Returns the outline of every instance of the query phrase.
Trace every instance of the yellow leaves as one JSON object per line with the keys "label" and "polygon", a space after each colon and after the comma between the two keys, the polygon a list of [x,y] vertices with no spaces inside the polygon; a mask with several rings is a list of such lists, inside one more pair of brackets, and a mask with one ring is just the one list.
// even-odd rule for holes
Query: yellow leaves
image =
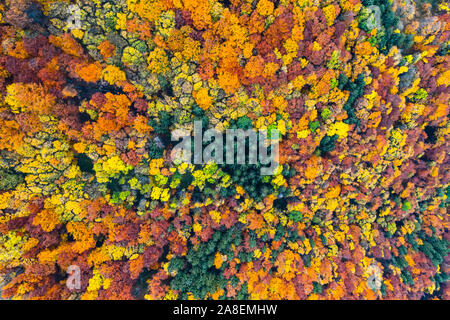
{"label": "yellow leaves", "polygon": [[12,197],[12,193],[10,192],[4,192],[0,193],[0,210],[4,210],[4,209],[8,208],[9,202]]}
{"label": "yellow leaves", "polygon": [[118,156],[113,156],[102,162],[98,162],[94,165],[94,169],[96,172],[97,181],[100,183],[105,183],[109,181],[109,177],[117,177],[120,173],[126,173],[133,168],[129,165],[125,164],[122,159]]}
{"label": "yellow leaves", "polygon": [[122,259],[126,254],[127,248],[125,247],[114,245],[109,245],[111,246],[107,246],[108,253],[112,260],[117,261]]}
{"label": "yellow leaves", "polygon": [[177,169],[179,173],[183,175],[184,174],[187,172],[192,172],[194,169],[195,168],[194,165],[185,162],[181,164],[180,164]]}
{"label": "yellow leaves", "polygon": [[255,251],[254,249],[253,256],[257,259],[259,259],[262,255],[262,253],[260,249],[256,249]]}
{"label": "yellow leaves", "polygon": [[349,125],[343,122],[339,121],[334,123],[328,128],[327,135],[329,136],[333,136],[336,134],[338,135],[340,139],[346,138],[349,130]]}
{"label": "yellow leaves", "polygon": [[22,255],[23,251],[23,247],[27,240],[27,236],[23,236],[16,232],[12,231],[5,234],[0,234],[0,263],[4,263],[9,264],[20,259]]}
{"label": "yellow leaves", "polygon": [[306,240],[302,241],[304,251],[304,255],[310,254],[309,253],[312,249],[311,244],[309,239],[304,239]]}
{"label": "yellow leaves", "polygon": [[41,211],[34,217],[32,224],[33,222],[33,225],[39,225],[45,232],[49,232],[53,231],[56,226],[60,223],[59,218],[59,214],[58,214],[52,210],[47,210],[45,209]]}
{"label": "yellow leaves", "polygon": [[126,74],[121,69],[117,67],[112,65],[108,65],[102,72],[102,78],[110,84],[113,85],[117,85],[121,82],[125,81],[126,79]]}
{"label": "yellow leaves", "polygon": [[297,131],[297,138],[300,139],[304,139],[308,137],[310,135],[311,131],[308,129],[303,130]]}
{"label": "yellow leaves", "polygon": [[214,263],[214,267],[215,265],[216,269],[220,269],[224,261],[226,261],[226,256],[223,255],[218,252],[217,252],[215,256]]}
{"label": "yellow leaves", "polygon": [[283,64],[285,66],[290,64],[297,55],[298,51],[298,47],[299,48],[296,40],[292,38],[290,38],[286,40],[286,41],[283,45],[286,50],[287,54],[282,56]]}
{"label": "yellow leaves", "polygon": [[281,135],[285,135],[287,131],[286,124],[286,122],[282,119],[280,120],[279,120],[277,124],[277,128]]}
{"label": "yellow leaves", "polygon": [[65,208],[66,212],[72,212],[76,215],[79,215],[82,211],[81,206],[80,208],[80,203],[77,201],[67,201],[65,204]]}
{"label": "yellow leaves", "polygon": [[256,9],[259,14],[263,16],[268,16],[272,14],[274,10],[274,3],[268,0],[260,0],[257,5]]}
{"label": "yellow leaves", "polygon": [[198,105],[204,110],[206,110],[210,108],[212,104],[213,99],[209,96],[208,89],[206,88],[202,88],[199,90],[194,92],[193,95]]}
{"label": "yellow leaves", "polygon": [[221,223],[220,222],[222,218],[222,216],[220,212],[215,210],[211,210],[210,212],[209,210],[209,214],[212,220],[217,223]]}
{"label": "yellow leaves", "polygon": [[275,74],[279,69],[280,68],[278,64],[273,62],[268,62],[270,63],[265,64],[263,72],[263,76],[267,78],[270,78],[274,76]]}
{"label": "yellow leaves", "polygon": [[335,8],[333,4],[331,4],[323,8],[322,9],[323,12],[327,21],[328,26],[334,25],[333,24],[336,18],[336,12]]}
{"label": "yellow leaves", "polygon": [[73,36],[74,37],[78,39],[82,39],[84,35],[84,31],[83,31],[79,29],[74,29],[70,31]]}
{"label": "yellow leaves", "polygon": [[277,219],[276,215],[272,212],[272,210],[268,211],[267,211],[263,213],[264,220],[269,224],[273,223]]}
{"label": "yellow leaves", "polygon": [[82,299],[87,300],[95,299],[98,295],[97,291],[101,289],[102,287],[106,290],[110,287],[112,280],[110,279],[105,278],[99,271],[100,270],[95,269],[93,275],[91,279],[89,279],[89,283],[87,288],[87,292],[83,293]]}
{"label": "yellow leaves", "polygon": [[318,51],[322,50],[322,48],[320,44],[316,41],[314,41],[312,46],[312,50],[314,51]]}
{"label": "yellow leaves", "polygon": [[199,42],[189,37],[185,37],[187,38],[184,38],[182,54],[184,61],[198,61],[199,58],[201,54],[201,46]]}
{"label": "yellow leaves", "polygon": [[116,23],[116,27],[114,27],[118,30],[126,30],[127,18],[125,13],[118,12],[116,17],[115,19]]}
{"label": "yellow leaves", "polygon": [[170,190],[171,189],[167,188],[166,189],[155,186],[154,186],[151,193],[151,198],[154,200],[160,200],[163,202],[165,202],[169,200],[170,196]]}
{"label": "yellow leaves", "polygon": [[137,13],[141,17],[150,21],[151,22],[155,22],[160,16],[164,8],[163,2],[159,1],[151,0],[127,0],[127,4],[130,11]]}
{"label": "yellow leaves", "polygon": [[75,143],[73,146],[74,150],[78,153],[83,153],[85,152],[87,148],[87,144],[82,142],[78,142],[80,143]]}
{"label": "yellow leaves", "polygon": [[339,202],[338,199],[334,198],[335,199],[331,199],[327,200],[326,205],[326,209],[331,211],[335,211],[339,206]]}
{"label": "yellow leaves", "polygon": [[177,300],[178,296],[178,294],[173,290],[168,290],[168,291],[164,297],[163,300]]}
{"label": "yellow leaves", "polygon": [[159,74],[168,72],[169,68],[169,60],[167,55],[163,48],[157,47],[151,52],[150,53],[147,60],[148,66],[148,71],[149,69],[152,73],[156,73]]}
{"label": "yellow leaves", "polygon": [[450,86],[450,70],[446,70],[446,71],[442,73],[436,81],[436,86],[438,86],[442,85],[446,87]]}
{"label": "yellow leaves", "polygon": [[35,83],[13,83],[7,87],[7,94],[5,98],[5,103],[9,105],[12,112],[16,113],[25,112],[32,112],[38,114],[48,114],[55,102],[55,97],[47,92],[43,87]]}
{"label": "yellow leaves", "polygon": [[292,83],[295,89],[299,91],[307,84],[307,82],[303,76],[301,75],[294,79]]}
{"label": "yellow leaves", "polygon": [[245,192],[244,188],[240,186],[236,186],[236,190],[239,195],[244,195],[245,193]]}
{"label": "yellow leaves", "polygon": [[281,175],[277,175],[272,181],[272,184],[278,187],[285,185],[287,183],[284,177],[280,174]]}
{"label": "yellow leaves", "polygon": [[202,231],[202,225],[197,222],[193,224],[193,231],[196,233],[198,233]]}

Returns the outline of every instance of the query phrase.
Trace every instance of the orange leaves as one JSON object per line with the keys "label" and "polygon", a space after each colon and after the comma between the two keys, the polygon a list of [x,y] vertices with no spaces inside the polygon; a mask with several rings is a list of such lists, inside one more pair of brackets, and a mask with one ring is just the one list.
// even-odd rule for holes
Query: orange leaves
{"label": "orange leaves", "polygon": [[222,265],[225,260],[224,261],[224,256],[218,252],[217,252],[215,256],[214,263],[214,267],[215,265],[216,269],[220,269]]}
{"label": "orange leaves", "polygon": [[320,173],[319,161],[319,157],[316,156],[312,156],[311,158],[306,161],[306,166],[304,174],[307,179],[313,181]]}
{"label": "orange leaves", "polygon": [[180,30],[176,29],[171,32],[166,42],[167,46],[170,50],[175,52],[179,52],[183,50],[184,42],[185,37],[184,36],[183,32]]}
{"label": "orange leaves", "polygon": [[142,133],[147,134],[151,132],[152,128],[147,123],[148,121],[146,117],[138,115],[140,116],[137,116],[134,122],[134,128],[138,133]]}
{"label": "orange leaves", "polygon": [[[210,13],[211,8],[210,7],[210,2],[207,0],[182,0],[183,5],[184,9],[188,10],[191,14],[192,19],[195,27],[199,30],[205,29],[210,25],[212,21]],[[175,3],[177,2],[179,1],[175,1]]]}
{"label": "orange leaves", "polygon": [[202,80],[206,80],[214,76],[214,68],[210,60],[204,59],[202,59],[198,68],[198,70],[197,70]]}
{"label": "orange leaves", "polygon": [[14,43],[12,42],[9,43],[5,41],[4,46],[8,55],[20,59],[26,59],[28,56],[28,52],[24,49],[23,42],[24,41],[18,41]]}
{"label": "orange leaves", "polygon": [[213,101],[211,96],[209,96],[208,89],[206,88],[202,88],[199,90],[194,92],[193,95],[197,103],[202,109],[206,110],[210,108],[212,104],[212,100]]}
{"label": "orange leaves", "polygon": [[59,223],[60,225],[59,216],[57,213],[52,210],[49,210],[45,209],[36,214],[33,220],[33,225],[39,225],[46,232],[52,232]]}
{"label": "orange leaves", "polygon": [[255,212],[247,215],[246,218],[247,218],[249,222],[249,226],[247,227],[251,230],[254,230],[261,229],[264,223],[264,220],[262,214],[259,214]]}
{"label": "orange leaves", "polygon": [[[80,265],[84,279],[81,296],[86,299],[131,298],[132,288],[148,298],[167,299],[185,298],[316,299],[378,298],[380,293],[367,287],[367,264],[382,258],[389,268],[382,276],[387,291],[383,298],[409,297],[420,298],[419,293],[437,294],[436,268],[423,252],[414,249],[413,237],[421,249],[427,249],[426,238],[416,232],[445,238],[446,145],[449,77],[445,48],[437,44],[446,42],[447,16],[441,16],[433,37],[420,36],[412,49],[380,53],[380,45],[392,43],[391,32],[364,31],[360,0],[334,2],[303,1],[129,0],[99,8],[99,1],[83,2],[82,29],[49,37],[33,27],[33,33],[20,29],[23,20],[0,26],[0,99],[0,148],[5,159],[0,160],[0,184],[9,191],[0,191],[0,267],[12,260],[30,275],[20,275],[7,291],[21,297],[67,298],[68,292],[63,282],[55,283],[59,272],[74,264]],[[169,131],[191,127],[190,121],[200,118],[220,130],[254,124],[257,129],[278,128],[281,132],[279,168],[275,177],[256,177],[250,168],[185,166],[170,163]],[[192,281],[208,283],[208,292],[193,292]],[[209,267],[198,272],[191,258],[204,258]],[[224,277],[221,290],[209,281]],[[49,10],[49,24],[61,29]],[[407,285],[404,274],[411,274],[414,284]],[[431,31],[418,25],[404,30]],[[145,274],[149,288],[139,288]],[[393,38],[402,39],[402,32],[392,31]],[[411,212],[420,212],[422,219],[417,222]],[[26,17],[18,10],[16,19]],[[389,264],[397,261],[403,268]],[[337,20],[341,10],[347,13]]]}
{"label": "orange leaves", "polygon": [[330,84],[332,80],[333,79],[337,78],[337,76],[333,70],[327,70],[322,77],[313,88],[311,93],[310,98],[317,99],[318,99],[330,93],[330,88],[331,90]]}
{"label": "orange leaves", "polygon": [[252,56],[249,60],[245,67],[244,72],[245,77],[249,78],[253,78],[261,76],[263,72],[264,68],[264,59],[260,56]]}
{"label": "orange leaves", "polygon": [[89,253],[87,261],[90,266],[98,266],[108,261],[112,261],[106,247],[102,245],[102,247],[94,249]]}
{"label": "orange leaves", "polygon": [[132,279],[137,279],[142,271],[142,270],[144,267],[144,260],[142,255],[140,255],[135,259],[131,260],[129,264],[130,274]]}
{"label": "orange leaves", "polygon": [[240,85],[239,77],[236,73],[232,73],[224,70],[218,74],[218,82],[219,84],[227,94],[231,94],[235,92]]}
{"label": "orange leaves", "polygon": [[67,226],[67,230],[74,238],[75,242],[72,247],[74,251],[78,253],[82,253],[86,251],[95,247],[95,242],[92,231],[87,225],[81,222],[70,222],[65,226]]}
{"label": "orange leaves", "polygon": [[100,52],[104,59],[107,59],[115,55],[116,48],[110,41],[106,40],[99,44],[97,48]]}
{"label": "orange leaves", "polygon": [[73,38],[71,34],[67,33],[66,33],[60,36],[49,35],[49,42],[57,47],[61,48],[64,52],[70,55],[80,58],[84,55],[82,46]]}
{"label": "orange leaves", "polygon": [[298,296],[295,289],[294,284],[293,282],[282,279],[275,277],[274,277],[270,280],[269,285],[269,299],[280,300],[294,300],[298,299]]}
{"label": "orange leaves", "polygon": [[367,41],[356,44],[355,53],[356,54],[362,56],[363,58],[367,58],[369,56],[373,54],[376,49]]}
{"label": "orange leaves", "polygon": [[23,142],[24,133],[19,130],[20,128],[19,124],[14,120],[8,120],[0,119],[0,149],[5,149],[11,151],[17,150],[21,146]]}
{"label": "orange leaves", "polygon": [[138,238],[138,242],[141,244],[147,243],[151,240],[152,236],[152,232],[151,225],[149,224],[142,224],[139,233]]}
{"label": "orange leaves", "polygon": [[274,264],[277,268],[277,273],[281,275],[285,280],[290,281],[300,272],[303,270],[297,270],[298,262],[300,258],[299,254],[295,253],[290,250],[286,250],[278,255],[277,259]]}
{"label": "orange leaves", "polygon": [[110,132],[119,130],[129,124],[132,119],[129,116],[129,110],[131,103],[127,96],[122,94],[118,95],[107,92],[104,97],[102,95],[91,98],[91,105],[101,113],[98,119],[94,124],[94,135],[98,140],[104,134]]}
{"label": "orange leaves", "polygon": [[328,259],[326,258],[320,262],[319,273],[322,280],[323,284],[326,284],[332,282],[333,278],[333,269],[332,265]]}
{"label": "orange leaves", "polygon": [[341,191],[341,187],[339,185],[328,189],[328,191],[325,195],[326,198],[330,199],[339,197]]}
{"label": "orange leaves", "polygon": [[283,43],[291,36],[292,32],[292,27],[291,29],[292,22],[292,18],[289,14],[287,17],[281,16],[276,18],[274,22],[270,25],[266,31],[265,37],[265,41],[269,44],[272,50],[276,48],[281,49]]}
{"label": "orange leaves", "polygon": [[103,106],[102,111],[110,113],[115,114],[120,123],[127,121],[129,109],[131,102],[124,94],[119,95],[115,95],[108,92],[105,96],[107,100]]}
{"label": "orange leaves", "polygon": [[95,82],[99,81],[101,77],[102,69],[101,65],[97,62],[98,63],[93,63],[85,65],[80,66],[76,69],[78,74],[84,81],[89,82]]}

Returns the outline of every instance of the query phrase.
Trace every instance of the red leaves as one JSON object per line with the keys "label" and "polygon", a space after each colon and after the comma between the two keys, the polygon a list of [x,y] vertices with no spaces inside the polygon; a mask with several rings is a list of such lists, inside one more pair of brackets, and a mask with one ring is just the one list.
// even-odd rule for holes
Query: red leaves
{"label": "red leaves", "polygon": [[157,263],[161,256],[163,252],[163,249],[155,246],[150,246],[145,249],[143,256],[143,266],[147,268],[151,268],[153,267],[155,263]]}

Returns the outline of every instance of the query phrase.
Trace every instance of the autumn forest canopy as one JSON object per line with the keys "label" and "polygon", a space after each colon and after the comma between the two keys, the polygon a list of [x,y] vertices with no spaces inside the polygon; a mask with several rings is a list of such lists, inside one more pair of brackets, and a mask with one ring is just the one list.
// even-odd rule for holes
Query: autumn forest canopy
{"label": "autumn forest canopy", "polygon": [[[0,299],[88,300],[97,299],[255,299],[328,299],[449,299],[449,237],[448,228],[449,185],[450,5],[442,0],[17,0],[0,1]],[[279,163],[272,175],[261,175],[261,164],[191,163],[171,160],[173,130],[193,130],[195,121],[204,129],[279,130]],[[77,270],[78,287],[68,285],[69,270]]]}

